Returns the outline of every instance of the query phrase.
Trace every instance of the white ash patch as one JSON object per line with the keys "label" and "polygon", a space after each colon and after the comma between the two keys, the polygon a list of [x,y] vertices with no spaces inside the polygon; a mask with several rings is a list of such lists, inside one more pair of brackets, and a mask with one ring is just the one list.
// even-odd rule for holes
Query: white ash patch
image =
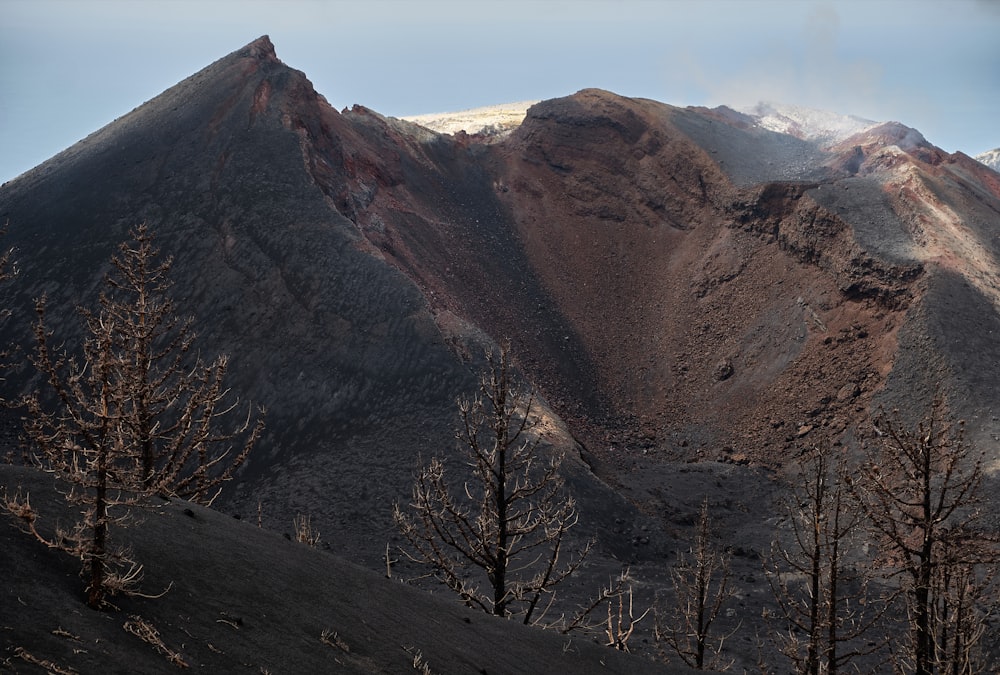
{"label": "white ash patch", "polygon": [[402,117],[403,120],[414,123],[438,133],[453,134],[463,131],[469,134],[481,134],[500,137],[507,135],[522,123],[530,106],[538,101],[525,101],[477,108],[456,112],[433,113],[413,116]]}
{"label": "white ash patch", "polygon": [[794,136],[804,140],[815,141],[822,146],[833,145],[852,136],[877,126],[878,122],[852,115],[843,115],[838,113],[799,106],[766,102],[761,102],[754,106],[739,111],[754,118],[759,126],[769,130]]}
{"label": "white ash patch", "polygon": [[996,171],[1000,172],[1000,147],[980,154],[973,158]]}

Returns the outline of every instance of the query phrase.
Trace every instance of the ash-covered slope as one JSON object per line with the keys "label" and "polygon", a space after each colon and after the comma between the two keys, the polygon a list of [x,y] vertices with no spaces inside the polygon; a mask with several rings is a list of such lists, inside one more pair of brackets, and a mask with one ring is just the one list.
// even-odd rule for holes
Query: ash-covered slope
{"label": "ash-covered slope", "polygon": [[[610,650],[584,635],[567,636],[520,625],[467,609],[447,595],[429,595],[330,555],[206,508],[184,502],[159,500],[131,528],[114,532],[145,565],[142,592],[164,595],[158,598],[116,597],[119,612],[98,612],[84,605],[78,562],[55,552],[3,522],[0,528],[0,567],[4,572],[0,592],[0,662],[5,673],[69,672],[87,674],[192,672],[215,673],[398,673],[421,672],[414,664],[426,664],[434,673],[690,673]],[[29,491],[42,531],[49,536],[55,523],[73,516],[56,492],[52,477],[36,470],[0,465],[0,489]],[[156,630],[160,641],[181,660],[177,663],[125,626],[141,623]]]}
{"label": "ash-covered slope", "polygon": [[[256,514],[261,507],[268,526],[285,529],[297,513],[312,514],[319,528],[353,557],[377,568],[390,532],[392,502],[408,497],[418,459],[454,450],[455,397],[473,388],[486,345],[510,335],[522,353],[549,362],[560,386],[583,382],[580,351],[558,358],[570,329],[537,281],[498,199],[481,152],[360,108],[339,114],[317,94],[303,74],[280,63],[266,37],[218,61],[0,190],[0,220],[11,223],[7,242],[15,247],[20,275],[5,289],[4,306],[13,310],[1,338],[28,345],[34,298],[47,294],[50,329],[73,345],[78,323],[76,304],[94,302],[111,253],[138,221],[151,226],[165,255],[174,256],[174,295],[180,310],[194,314],[202,354],[230,354],[229,385],[243,400],[266,406],[267,430],[236,485],[218,504],[231,513]],[[588,473],[563,427],[554,419],[548,442],[571,452],[566,470],[588,512],[586,536],[603,529],[608,545],[627,550],[635,512]],[[546,338],[522,342],[521,309],[538,310]],[[24,363],[7,378],[14,393],[31,385],[31,369]],[[399,210],[383,224],[370,204],[387,199]]]}

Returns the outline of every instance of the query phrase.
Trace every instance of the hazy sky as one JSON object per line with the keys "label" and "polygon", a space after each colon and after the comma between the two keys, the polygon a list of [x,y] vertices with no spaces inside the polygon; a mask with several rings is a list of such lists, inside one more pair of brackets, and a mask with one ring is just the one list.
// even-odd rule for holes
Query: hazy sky
{"label": "hazy sky", "polygon": [[977,154],[1000,144],[1000,0],[698,0],[326,0],[0,0],[0,181],[7,180],[41,162],[219,58],[264,34],[270,35],[280,59],[307,74],[318,90],[338,109],[358,102],[386,115],[400,116],[562,96],[590,86],[678,105],[748,105],[761,100],[795,103],[880,120],[897,120],[920,130],[931,142],[948,150]]}

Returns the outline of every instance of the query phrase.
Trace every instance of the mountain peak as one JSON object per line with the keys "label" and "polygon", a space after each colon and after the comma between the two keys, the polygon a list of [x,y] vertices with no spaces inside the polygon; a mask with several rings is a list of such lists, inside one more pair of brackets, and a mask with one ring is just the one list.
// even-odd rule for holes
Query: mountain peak
{"label": "mountain peak", "polygon": [[247,45],[240,51],[240,55],[267,61],[278,61],[276,54],[275,48],[268,35],[263,35]]}

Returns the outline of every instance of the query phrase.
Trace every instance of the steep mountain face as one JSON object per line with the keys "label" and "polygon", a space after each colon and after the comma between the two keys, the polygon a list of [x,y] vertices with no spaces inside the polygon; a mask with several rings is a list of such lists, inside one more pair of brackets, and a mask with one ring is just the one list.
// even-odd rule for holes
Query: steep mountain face
{"label": "steep mountain face", "polygon": [[[472,389],[484,345],[510,337],[519,367],[549,405],[550,444],[571,451],[569,470],[587,525],[618,558],[658,556],[678,545],[664,536],[645,553],[629,544],[640,525],[672,533],[685,514],[666,516],[643,476],[669,483],[675,462],[722,461],[733,483],[759,479],[751,465],[783,467],[806,445],[851,437],[880,403],[919,415],[934,390],[942,392],[977,443],[998,435],[996,382],[1000,374],[999,260],[1000,176],[962,154],[947,155],[901,124],[871,125],[834,144],[772,131],[733,111],[684,109],[593,90],[533,105],[521,126],[504,138],[442,134],[356,106],[338,113],[263,38],[217,62],[0,190],[0,221],[8,221],[22,274],[3,297],[13,312],[2,337],[25,342],[32,298],[46,292],[56,334],[72,335],[75,305],[93,299],[113,248],[138,221],[153,226],[164,252],[174,256],[177,304],[195,315],[203,352],[231,354],[231,388],[268,407],[268,432],[222,508],[249,516],[261,505],[265,519],[287,529],[294,513],[314,513],[324,536],[376,566],[384,547],[392,501],[406,499],[417,458],[450,451],[455,395]],[[8,378],[11,389],[28,387],[31,373],[24,367]]]}
{"label": "steep mountain face", "polygon": [[[312,509],[311,503],[331,499],[341,517],[354,523],[360,539],[365,528],[386,529],[386,515],[357,507],[370,499],[386,505],[405,492],[417,450],[450,445],[451,421],[443,414],[473,378],[444,341],[419,290],[402,274],[372,254],[371,247],[312,177],[324,171],[348,172],[355,147],[365,147],[359,131],[320,100],[304,76],[278,61],[269,40],[262,39],[214,64],[5,187],[0,206],[22,272],[8,297],[14,315],[5,328],[22,337],[32,316],[31,299],[47,292],[53,331],[72,338],[78,302],[92,303],[114,247],[134,224],[145,221],[154,229],[163,252],[174,257],[175,298],[182,309],[195,315],[202,352],[231,354],[229,386],[244,399],[267,406],[267,431],[244,476],[247,497],[234,508],[256,513],[259,499],[274,518]],[[312,165],[311,143],[326,125],[332,125],[325,157],[335,168]],[[28,370],[11,376],[12,384],[24,382]]]}

